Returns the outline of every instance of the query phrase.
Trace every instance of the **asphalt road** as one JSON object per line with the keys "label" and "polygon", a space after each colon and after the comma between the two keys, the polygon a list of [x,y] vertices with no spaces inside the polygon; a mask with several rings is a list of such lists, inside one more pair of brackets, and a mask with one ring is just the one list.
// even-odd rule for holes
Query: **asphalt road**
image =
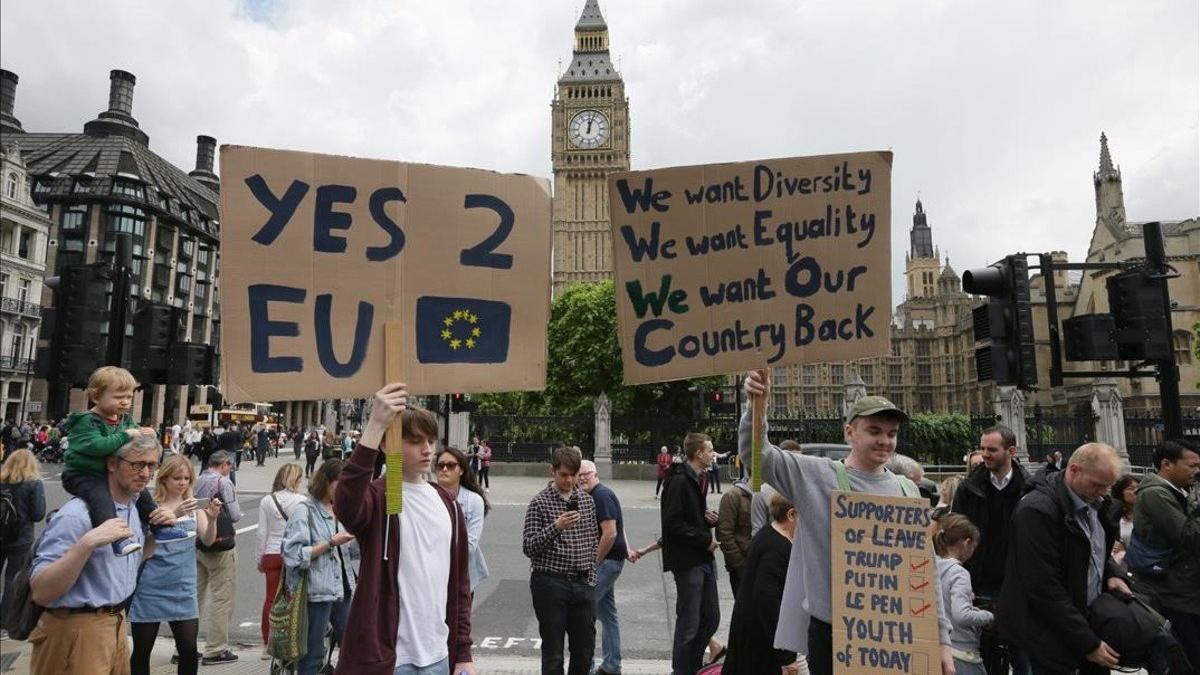
{"label": "asphalt road", "polygon": [[[547,483],[544,479],[494,477],[489,496],[494,505],[486,521],[482,544],[491,574],[476,591],[472,633],[479,656],[516,657],[537,657],[540,642],[529,589],[529,562],[521,550],[521,531],[526,505],[531,497]],[[622,652],[626,659],[669,659],[674,610],[674,589],[671,575],[661,573],[661,559],[656,552],[636,564],[627,563],[617,586],[617,602],[622,630]],[[239,498],[244,517],[236,524],[238,560],[236,601],[230,639],[249,647],[260,643],[260,610],[265,591],[263,576],[255,570],[254,553],[259,501],[264,495],[277,468],[292,457],[289,453],[277,459],[269,459],[263,468],[254,467],[252,462],[244,462],[238,476]],[[659,531],[658,502],[653,499],[654,482],[618,481],[609,483],[622,501],[626,534],[633,545],[643,546],[655,540]],[[57,480],[59,468],[48,464],[45,468],[48,509],[60,507],[69,498]],[[719,584],[723,624],[716,637],[725,639],[733,598],[723,569]],[[710,507],[716,508],[719,495],[710,495]],[[595,651],[599,654],[600,638],[598,633]]]}

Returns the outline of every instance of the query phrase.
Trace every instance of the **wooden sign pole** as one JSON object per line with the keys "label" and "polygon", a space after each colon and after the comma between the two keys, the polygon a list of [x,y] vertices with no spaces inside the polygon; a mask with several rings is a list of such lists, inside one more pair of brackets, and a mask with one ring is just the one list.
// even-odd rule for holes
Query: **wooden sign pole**
{"label": "wooden sign pole", "polygon": [[760,394],[751,396],[752,432],[751,481],[751,489],[755,492],[760,491],[762,483],[762,456],[763,452],[762,441],[764,418],[765,396]]}
{"label": "wooden sign pole", "polygon": [[[403,462],[402,439],[402,416],[398,414],[385,433],[386,465],[386,514],[399,514],[403,507]],[[401,381],[403,363],[401,347],[402,343],[401,323],[392,321],[384,324],[385,381],[389,383]]]}

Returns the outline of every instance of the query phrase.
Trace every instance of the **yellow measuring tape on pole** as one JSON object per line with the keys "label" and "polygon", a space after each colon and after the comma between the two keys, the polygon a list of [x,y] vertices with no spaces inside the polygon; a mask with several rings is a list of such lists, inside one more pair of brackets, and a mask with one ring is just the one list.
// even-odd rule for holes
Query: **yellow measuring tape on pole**
{"label": "yellow measuring tape on pole", "polygon": [[[399,514],[403,507],[403,462],[402,439],[402,415],[398,413],[385,433],[386,467],[386,514]],[[399,322],[386,322],[384,327],[385,379],[388,384],[402,380],[401,326]]]}
{"label": "yellow measuring tape on pole", "polygon": [[752,428],[751,475],[751,490],[757,492],[761,490],[762,481],[762,461],[763,449],[762,438],[763,432],[765,395],[753,395],[751,399]]}

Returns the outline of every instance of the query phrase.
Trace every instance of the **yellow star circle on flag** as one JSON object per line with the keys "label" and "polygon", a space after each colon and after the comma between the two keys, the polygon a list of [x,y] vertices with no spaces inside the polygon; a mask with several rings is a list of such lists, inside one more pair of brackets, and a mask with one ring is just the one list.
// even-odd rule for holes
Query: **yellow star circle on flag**
{"label": "yellow star circle on flag", "polygon": [[[441,323],[446,327],[440,331],[440,338],[447,343],[451,349],[457,350],[465,346],[466,349],[474,349],[482,335],[481,328],[477,324],[479,320],[477,315],[467,310],[460,309],[453,312],[445,317]],[[461,336],[454,330],[459,322],[464,322],[464,328],[470,326],[469,330],[465,331]]]}

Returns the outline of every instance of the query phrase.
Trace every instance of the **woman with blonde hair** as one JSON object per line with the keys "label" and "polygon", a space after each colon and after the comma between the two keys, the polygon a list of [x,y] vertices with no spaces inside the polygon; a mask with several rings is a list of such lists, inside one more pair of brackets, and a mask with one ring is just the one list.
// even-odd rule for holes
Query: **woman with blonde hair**
{"label": "woman with blonde hair", "polygon": [[[271,493],[261,499],[259,507],[259,523],[256,532],[257,545],[256,550],[257,570],[265,575],[266,589],[262,607],[261,630],[264,647],[268,641],[270,607],[275,597],[283,567],[281,545],[286,525],[296,506],[305,499],[300,492],[304,471],[298,464],[286,463],[278,469],[273,482]],[[264,648],[264,659],[270,658]]]}
{"label": "woman with blonde hair", "polygon": [[198,616],[196,562],[196,544],[190,538],[196,535],[205,545],[211,545],[217,535],[217,519],[221,506],[220,500],[213,498],[202,506],[193,496],[196,474],[190,459],[178,454],[169,454],[157,473],[153,497],[160,506],[173,512],[177,519],[173,524],[188,533],[188,538],[157,542],[150,548],[129,607],[128,614],[133,640],[131,675],[148,675],[150,657],[161,623],[168,622],[174,638],[178,656],[177,674],[193,675],[197,672],[199,657],[197,650]]}
{"label": "woman with blonde hair", "polygon": [[32,550],[34,525],[45,517],[46,510],[44,486],[42,482],[39,463],[31,451],[24,449],[11,453],[0,467],[0,491],[9,498],[16,512],[16,520],[12,532],[5,532],[0,547],[0,566],[3,570],[3,599],[0,603],[0,636],[8,639],[3,622],[8,613],[13,591],[13,579],[24,566]]}

